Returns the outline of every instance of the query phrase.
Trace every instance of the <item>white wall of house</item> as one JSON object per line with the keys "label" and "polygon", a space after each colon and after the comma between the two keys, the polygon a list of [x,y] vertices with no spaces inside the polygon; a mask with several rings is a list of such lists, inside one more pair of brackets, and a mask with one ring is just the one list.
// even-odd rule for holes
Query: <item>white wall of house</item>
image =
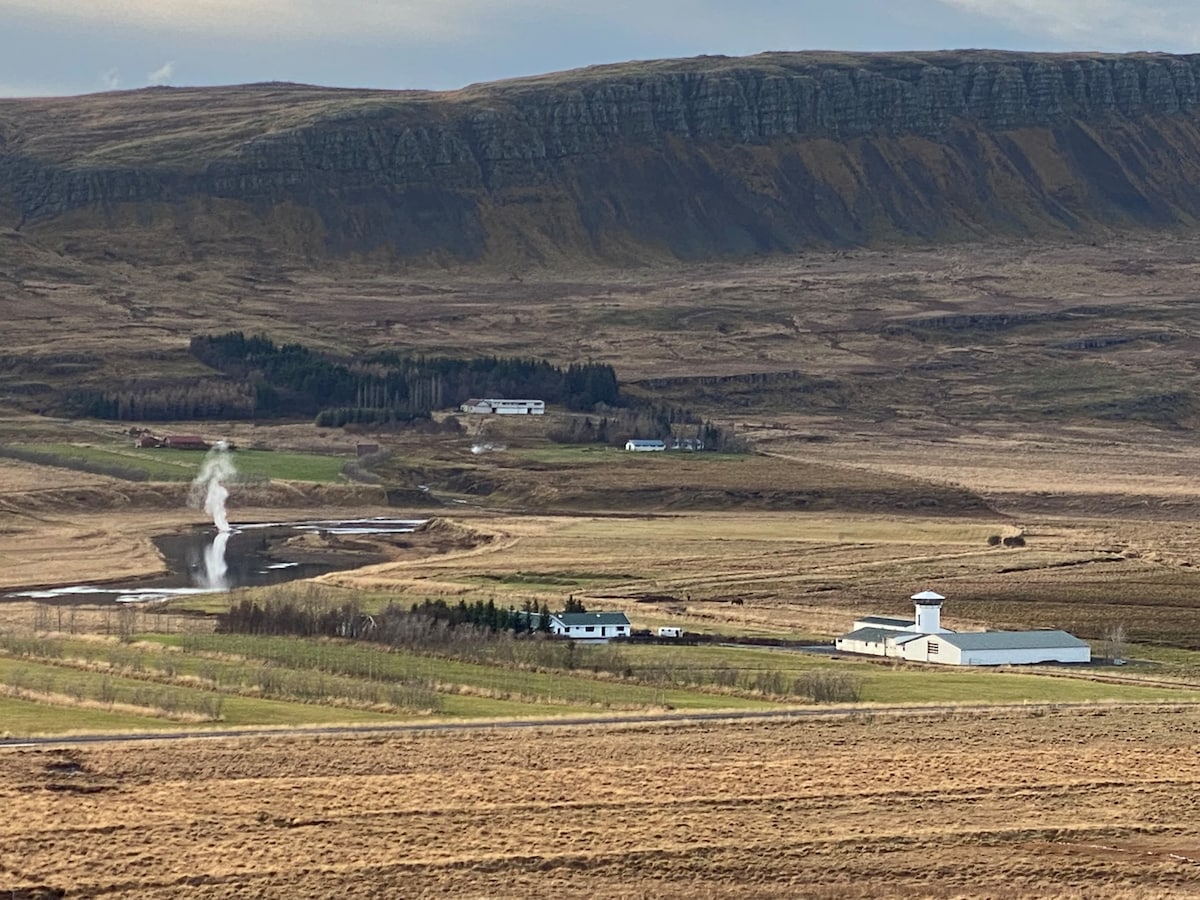
{"label": "white wall of house", "polygon": [[551,632],[556,635],[563,636],[582,642],[604,642],[616,637],[630,637],[631,626],[626,625],[580,625],[564,626],[557,619],[551,618]]}
{"label": "white wall of house", "polygon": [[839,651],[883,656],[887,654],[884,641],[867,641],[842,637],[835,640],[835,648]]}

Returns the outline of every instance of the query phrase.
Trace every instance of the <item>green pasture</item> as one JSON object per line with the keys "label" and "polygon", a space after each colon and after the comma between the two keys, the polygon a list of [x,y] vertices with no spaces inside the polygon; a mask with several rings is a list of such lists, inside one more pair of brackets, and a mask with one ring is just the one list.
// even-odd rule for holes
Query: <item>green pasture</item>
{"label": "green pasture", "polygon": [[[178,710],[186,712],[202,710],[218,692],[172,682],[165,684],[155,681],[21,658],[0,657],[0,682],[10,685],[16,682],[32,691],[70,695],[80,692],[89,703],[97,703],[102,690],[110,691],[116,703],[137,703],[140,697],[151,703],[167,694],[173,695]],[[243,696],[220,692],[221,716],[219,724],[223,726],[283,725],[394,721],[396,716],[370,711]],[[94,708],[34,703],[46,712],[30,732],[46,732],[85,728],[84,722],[97,712]],[[195,723],[174,722],[160,715],[110,712],[126,720],[138,722],[137,727],[195,727]],[[3,729],[13,731],[13,726],[6,723]]]}
{"label": "green pasture", "polygon": [[863,680],[862,702],[889,703],[1054,703],[1115,701],[1126,702],[1200,702],[1200,690],[1109,683],[1079,678],[1019,673],[1008,671],[921,671],[898,670],[872,673]]}
{"label": "green pasture", "polygon": [[178,728],[180,724],[162,719],[92,708],[58,707],[30,701],[0,696],[0,737],[23,736],[42,734],[59,734],[71,732],[124,732]]}
{"label": "green pasture", "polygon": [[[550,717],[611,709],[771,709],[779,702],[725,692],[718,688],[720,673],[734,671],[747,678],[778,673],[787,684],[805,673],[822,670],[855,675],[860,688],[860,702],[882,704],[948,703],[1200,702],[1200,688],[1108,683],[1088,679],[1089,669],[1071,673],[921,668],[825,657],[778,649],[723,646],[622,645],[614,648],[630,677],[618,678],[586,669],[533,670],[510,661],[496,664],[393,650],[369,643],[241,635],[150,635],[128,642],[49,636],[26,638],[0,636],[0,685],[75,698],[83,705],[60,705],[0,696],[0,735],[179,727],[277,726],[398,721],[417,717],[476,718]],[[198,714],[213,710],[218,697],[219,721],[188,723],[169,720],[162,710]],[[113,703],[143,706],[146,714],[124,711]]]}
{"label": "green pasture", "polygon": [[373,644],[241,635],[172,635],[168,636],[147,636],[148,640],[181,646],[191,651],[231,654],[294,668],[315,669],[372,679],[407,680],[439,684],[453,693],[455,686],[507,697],[591,708],[597,706],[629,707],[667,705],[682,709],[741,708],[769,708],[772,702],[656,685],[644,685],[559,671],[540,672],[394,650]]}
{"label": "green pasture", "polygon": [[1200,689],[1112,683],[1088,679],[1089,670],[1078,669],[1079,676],[1009,670],[893,667],[866,660],[832,659],[818,655],[779,649],[699,646],[630,645],[622,648],[635,675],[648,675],[650,669],[673,672],[682,677],[691,672],[698,678],[709,678],[720,669],[769,672],[778,671],[788,678],[816,669],[850,670],[861,679],[861,701],[875,703],[994,703],[1125,701],[1200,701]]}
{"label": "green pasture", "polygon": [[[147,635],[132,643],[59,637],[0,638],[0,685],[85,700],[82,706],[20,701],[2,730],[11,733],[57,733],[70,730],[132,729],[150,727],[282,726],[403,720],[412,717],[501,718],[570,715],[598,710],[666,706],[682,709],[770,708],[771,702],[670,686],[639,685],[582,674],[530,671],[387,650],[375,645],[304,639],[231,635]],[[163,705],[177,712],[201,714],[219,708],[219,723],[178,723],[152,711]],[[101,708],[104,701],[147,707],[146,715]],[[391,703],[391,712],[377,712],[373,706]]]}
{"label": "green pasture", "polygon": [[[32,443],[20,445],[24,449],[43,454],[64,468],[110,467],[142,472],[151,481],[191,481],[198,472],[206,455],[205,451],[162,448],[123,447],[68,443]],[[239,474],[255,479],[271,479],[327,483],[339,481],[346,460],[339,457],[261,450],[236,450],[230,454]]]}

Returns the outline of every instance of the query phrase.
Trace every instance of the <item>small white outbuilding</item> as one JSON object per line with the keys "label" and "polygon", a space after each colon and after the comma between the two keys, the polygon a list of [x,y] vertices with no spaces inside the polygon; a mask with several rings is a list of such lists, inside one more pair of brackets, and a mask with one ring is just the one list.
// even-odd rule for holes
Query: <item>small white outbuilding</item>
{"label": "small white outbuilding", "polygon": [[940,612],[944,597],[932,591],[925,591],[911,596],[917,613],[913,620],[877,616],[868,616],[855,621],[853,629],[835,640],[838,651],[950,665],[1015,665],[1053,662],[1064,663],[1087,663],[1091,660],[1090,645],[1067,632],[1059,630],[956,632],[941,627]]}

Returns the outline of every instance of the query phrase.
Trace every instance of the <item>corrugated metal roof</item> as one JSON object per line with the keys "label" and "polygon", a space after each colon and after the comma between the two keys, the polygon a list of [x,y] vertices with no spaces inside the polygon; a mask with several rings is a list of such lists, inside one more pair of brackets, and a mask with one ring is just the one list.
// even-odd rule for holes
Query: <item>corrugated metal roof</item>
{"label": "corrugated metal roof", "polygon": [[1088,646],[1086,642],[1064,631],[1058,630],[1044,630],[1040,631],[1005,631],[957,633],[930,635],[936,639],[963,650],[997,650],[1048,649],[1064,647],[1078,648]]}
{"label": "corrugated metal roof", "polygon": [[566,613],[553,616],[566,627],[576,627],[593,625],[622,626],[628,626],[630,622],[624,612],[589,612],[585,613]]}
{"label": "corrugated metal roof", "polygon": [[860,628],[841,636],[838,640],[843,640],[878,643],[883,643],[886,638],[890,638],[896,636],[897,632],[893,630],[865,627],[867,628]]}
{"label": "corrugated metal roof", "polygon": [[868,626],[892,626],[898,628],[905,628],[913,626],[916,622],[912,619],[906,619],[878,616],[866,616],[856,620],[856,622],[867,623]]}

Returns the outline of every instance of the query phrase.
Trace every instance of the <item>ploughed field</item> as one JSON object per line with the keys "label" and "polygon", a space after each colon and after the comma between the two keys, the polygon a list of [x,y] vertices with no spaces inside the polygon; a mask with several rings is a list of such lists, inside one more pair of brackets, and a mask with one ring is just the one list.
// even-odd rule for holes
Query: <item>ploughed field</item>
{"label": "ploughed field", "polygon": [[1193,707],[1110,708],[1087,710],[1009,710],[900,717],[881,711],[837,718],[774,722],[571,727],[363,736],[286,737],[0,750],[0,888],[18,896],[67,895],[138,897],[318,896],[669,897],[1165,897],[1200,893],[1200,712]]}

